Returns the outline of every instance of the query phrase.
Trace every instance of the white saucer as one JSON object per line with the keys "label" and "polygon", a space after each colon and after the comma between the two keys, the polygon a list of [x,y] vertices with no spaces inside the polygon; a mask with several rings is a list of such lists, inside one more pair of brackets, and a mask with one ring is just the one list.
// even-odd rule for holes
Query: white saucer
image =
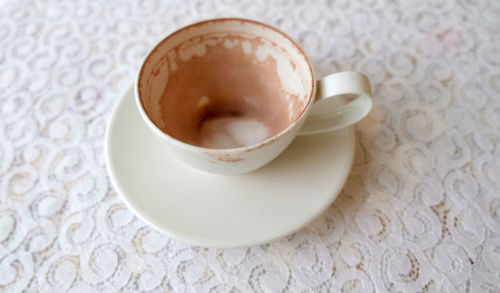
{"label": "white saucer", "polygon": [[106,136],[106,160],[112,183],[127,206],[142,220],[173,237],[190,244],[222,248],[248,246],[269,241],[297,231],[321,214],[333,201],[341,189],[349,173],[354,153],[354,134],[352,128],[326,134],[298,137],[283,154],[266,166],[249,174],[234,176],[215,175],[192,168],[170,155],[156,139],[141,118],[134,102],[133,87],[129,87],[116,106],[109,123]]}

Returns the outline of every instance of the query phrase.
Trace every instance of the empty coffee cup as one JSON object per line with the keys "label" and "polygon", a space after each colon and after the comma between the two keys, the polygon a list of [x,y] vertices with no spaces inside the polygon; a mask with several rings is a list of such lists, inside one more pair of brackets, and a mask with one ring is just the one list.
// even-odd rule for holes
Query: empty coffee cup
{"label": "empty coffee cup", "polygon": [[209,172],[225,174],[240,174],[254,170],[268,163],[282,152],[297,135],[331,131],[352,125],[367,115],[372,105],[369,81],[363,74],[355,72],[334,73],[316,81],[310,61],[299,46],[290,38],[273,27],[252,20],[225,18],[204,21],[185,27],[166,37],[148,54],[140,70],[135,87],[136,103],[144,120],[170,153],[192,166]]}

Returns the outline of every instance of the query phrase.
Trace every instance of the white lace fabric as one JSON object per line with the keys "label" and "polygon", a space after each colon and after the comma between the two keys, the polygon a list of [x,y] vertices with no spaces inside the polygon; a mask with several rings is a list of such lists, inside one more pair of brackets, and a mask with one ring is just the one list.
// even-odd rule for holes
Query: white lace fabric
{"label": "white lace fabric", "polygon": [[[191,1],[30,1],[0,1],[0,292],[271,292],[500,292],[500,0],[429,0],[233,1],[229,0]],[[374,92],[374,110],[357,126],[356,154],[353,169],[341,194],[324,215],[296,234],[264,245],[238,249],[214,249],[189,246],[157,232],[135,217],[122,203],[108,178],[103,155],[104,133],[112,109],[122,93],[133,80],[143,58],[153,45],[171,32],[194,21],[223,16],[247,17],[273,25],[290,35],[304,48],[320,75],[345,70],[357,70],[370,76]]]}

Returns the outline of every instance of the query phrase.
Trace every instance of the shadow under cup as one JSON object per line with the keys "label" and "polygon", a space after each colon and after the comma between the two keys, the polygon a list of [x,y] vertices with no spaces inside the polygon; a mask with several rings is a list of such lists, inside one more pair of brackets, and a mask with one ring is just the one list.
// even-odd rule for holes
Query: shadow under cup
{"label": "shadow under cup", "polygon": [[169,136],[187,144],[213,149],[224,149],[235,148],[257,144],[285,130],[303,115],[312,99],[314,78],[310,64],[301,50],[290,38],[273,28],[253,21],[237,19],[217,19],[194,24],[175,32],[158,44],[146,59],[140,71],[138,82],[138,94],[144,111],[153,124]]}

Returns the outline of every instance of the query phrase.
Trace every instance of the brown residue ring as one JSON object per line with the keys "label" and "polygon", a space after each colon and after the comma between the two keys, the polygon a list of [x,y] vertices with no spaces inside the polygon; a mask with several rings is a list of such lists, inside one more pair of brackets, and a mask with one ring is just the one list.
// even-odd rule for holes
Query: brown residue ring
{"label": "brown residue ring", "polygon": [[232,163],[242,161],[244,160],[244,158],[238,157],[233,157],[229,154],[220,154],[213,152],[205,151],[204,153],[209,156],[216,159],[217,161],[224,162]]}

